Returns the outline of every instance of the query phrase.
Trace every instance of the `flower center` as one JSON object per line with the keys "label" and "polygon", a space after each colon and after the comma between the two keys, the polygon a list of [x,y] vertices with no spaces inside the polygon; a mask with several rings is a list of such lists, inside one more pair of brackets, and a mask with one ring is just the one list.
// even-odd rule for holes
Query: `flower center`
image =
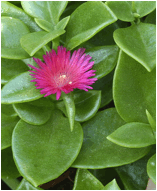
{"label": "flower center", "polygon": [[69,78],[67,75],[63,74],[64,75],[60,75],[56,77],[55,82],[56,80],[56,84],[58,87],[62,87],[68,84],[72,84],[72,80],[71,82]]}

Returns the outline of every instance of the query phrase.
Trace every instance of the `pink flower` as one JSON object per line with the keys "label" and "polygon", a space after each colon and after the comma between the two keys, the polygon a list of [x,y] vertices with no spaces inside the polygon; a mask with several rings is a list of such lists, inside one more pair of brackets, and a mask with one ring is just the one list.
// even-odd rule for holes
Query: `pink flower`
{"label": "pink flower", "polygon": [[88,89],[94,89],[88,85],[92,85],[97,79],[98,78],[89,78],[96,75],[93,73],[97,70],[90,70],[93,66],[95,61],[89,62],[90,61],[92,57],[89,55],[84,54],[85,50],[83,47],[73,52],[72,56],[70,56],[70,51],[67,51],[65,47],[59,46],[56,54],[55,50],[51,50],[50,52],[46,52],[46,55],[43,55],[43,60],[44,58],[45,63],[40,60],[41,59],[33,58],[36,63],[37,63],[39,67],[35,67],[31,65],[29,65],[29,66],[36,71],[30,70],[34,74],[29,74],[35,79],[30,81],[32,82],[36,82],[35,86],[37,86],[36,89],[43,89],[39,91],[41,94],[45,94],[44,97],[51,95],[56,93],[56,97],[57,101],[59,99],[61,95],[61,91],[65,92],[66,94],[72,91],[76,88],[83,90],[88,91]]}

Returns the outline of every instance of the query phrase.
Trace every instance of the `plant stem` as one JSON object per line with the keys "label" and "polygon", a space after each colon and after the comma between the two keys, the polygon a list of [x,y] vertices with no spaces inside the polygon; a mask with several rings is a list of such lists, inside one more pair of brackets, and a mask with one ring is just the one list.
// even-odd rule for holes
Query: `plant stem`
{"label": "plant stem", "polygon": [[2,179],[12,190],[16,190],[16,189],[20,182],[16,179],[7,178],[9,179],[5,178],[2,178]]}

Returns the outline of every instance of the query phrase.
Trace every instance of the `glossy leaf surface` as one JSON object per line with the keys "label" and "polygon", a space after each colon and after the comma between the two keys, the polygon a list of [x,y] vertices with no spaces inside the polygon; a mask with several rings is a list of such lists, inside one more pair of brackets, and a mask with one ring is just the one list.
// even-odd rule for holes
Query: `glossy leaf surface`
{"label": "glossy leaf surface", "polygon": [[17,169],[15,164],[13,158],[11,147],[8,148],[1,151],[1,177],[4,178],[16,178],[20,176],[21,176]]}
{"label": "glossy leaf surface", "polygon": [[56,30],[54,31],[49,33],[42,31],[31,33],[28,34],[23,36],[20,41],[21,43],[21,45],[26,52],[28,52],[29,55],[32,56],[45,45],[50,41],[54,39],[59,36],[65,32],[64,30]]}
{"label": "glossy leaf surface", "polygon": [[117,17],[119,19],[123,21],[127,21],[130,22],[134,20],[134,15],[132,11],[132,2],[128,1],[107,1],[106,5],[110,8]]}
{"label": "glossy leaf surface", "polygon": [[20,44],[20,38],[24,35],[29,33],[29,30],[27,26],[21,21],[17,19],[10,17],[2,17],[1,20],[1,56],[2,58],[15,59],[21,59],[28,58],[29,56],[22,48]]}
{"label": "glossy leaf surface", "polygon": [[1,61],[1,71],[2,69],[1,76],[1,83],[4,84],[8,82],[9,80],[15,76],[28,70],[28,67],[20,60],[16,60],[6,59],[2,58]]}
{"label": "glossy leaf surface", "polygon": [[147,167],[147,172],[152,181],[156,184],[156,154],[155,154],[148,160]]}
{"label": "glossy leaf surface", "polygon": [[76,173],[75,178],[74,186],[73,190],[104,190],[104,188],[103,184],[88,171],[89,170],[83,169],[78,169]]}
{"label": "glossy leaf surface", "polygon": [[34,83],[29,81],[33,80],[32,79],[32,78],[29,74],[29,72],[25,72],[17,76],[8,82],[3,88],[1,94],[1,103],[6,104],[15,103],[19,103],[32,101],[40,98],[43,97],[39,90],[35,89]]}
{"label": "glossy leaf surface", "polygon": [[24,22],[28,27],[31,32],[38,31],[40,31],[41,30],[34,21],[33,18],[28,15],[20,8],[16,6],[11,3],[6,1],[2,1],[1,4],[1,16],[6,16],[16,18]]}
{"label": "glossy leaf surface", "polygon": [[15,128],[15,126],[19,120],[19,117],[15,116],[8,116],[2,113],[1,116],[1,149],[4,149],[11,146],[12,133],[14,128]]}
{"label": "glossy leaf surface", "polygon": [[110,167],[119,166],[133,162],[144,156],[149,150],[150,149],[149,147],[137,149],[133,148],[125,148],[117,145],[106,139],[107,136],[113,132],[119,127],[125,124],[125,122],[120,118],[115,109],[116,108],[111,108],[97,113],[93,118],[83,124],[84,138],[83,144],[80,152],[77,158],[73,164],[72,166],[76,168],[83,168],[98,169]]}
{"label": "glossy leaf surface", "polygon": [[101,47],[97,47],[90,49],[89,49],[85,52],[91,56],[93,61],[94,61],[94,65],[92,69],[95,70],[96,70],[96,75],[95,77],[99,79],[105,76],[113,70],[116,64],[117,59],[118,55],[118,47],[116,46],[99,46]]}
{"label": "glossy leaf surface", "polygon": [[146,114],[146,109],[150,112],[153,117],[156,116],[156,111],[155,107],[156,103],[156,72],[155,68],[152,72],[149,72],[143,68],[140,64],[130,57],[123,52],[121,52],[119,56],[119,59],[117,67],[115,72],[113,86],[113,96],[115,105],[118,112],[123,119],[127,122],[141,122],[148,123],[147,117]]}
{"label": "glossy leaf surface", "polygon": [[68,2],[66,1],[22,1],[22,6],[26,13],[33,17],[42,19],[46,20],[50,22],[54,25],[56,25],[59,20],[60,17],[62,13],[66,7]]}
{"label": "glossy leaf surface", "polygon": [[16,190],[44,190],[40,188],[39,187],[35,187],[29,183],[26,179],[23,178]]}
{"label": "glossy leaf surface", "polygon": [[131,122],[133,123],[128,123],[120,127],[115,131],[107,137],[108,140],[113,142],[114,143],[124,147],[135,148],[145,147],[156,143],[156,141],[150,125],[148,124],[136,122]]}
{"label": "glossy leaf surface", "polygon": [[129,27],[125,28],[117,29],[114,33],[114,39],[117,45],[127,54],[136,60],[146,68],[149,72],[153,70],[155,68],[156,64],[156,29],[155,25],[151,24],[143,23],[139,23],[141,24],[135,24]]}
{"label": "glossy leaf surface", "polygon": [[113,180],[104,187],[104,190],[120,190],[120,189],[115,179]]}
{"label": "glossy leaf surface", "polygon": [[113,13],[111,11],[104,3],[100,2],[86,2],[79,6],[71,15],[70,20],[67,26],[67,31],[66,40],[67,48],[71,50],[72,49],[84,42],[88,40],[92,37],[102,29],[107,26],[116,21],[117,19]]}
{"label": "glossy leaf surface", "polygon": [[62,174],[66,170],[69,168],[75,159],[79,152],[82,144],[83,135],[82,128],[79,123],[75,123],[74,129],[71,133],[68,120],[64,118],[60,112],[57,109],[52,115],[47,123],[39,126],[35,126],[28,124],[21,120],[17,125],[13,133],[12,145],[13,149],[14,158],[18,168],[23,177],[27,180],[31,182],[35,187],[39,185],[47,182],[56,178]]}

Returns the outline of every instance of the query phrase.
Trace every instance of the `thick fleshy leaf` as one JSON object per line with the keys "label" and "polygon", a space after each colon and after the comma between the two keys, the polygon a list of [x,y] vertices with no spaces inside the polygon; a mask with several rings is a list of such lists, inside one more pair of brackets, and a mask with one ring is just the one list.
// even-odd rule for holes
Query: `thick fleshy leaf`
{"label": "thick fleshy leaf", "polygon": [[53,107],[51,103],[51,108],[50,106],[48,107],[35,105],[34,106],[32,102],[27,102],[29,103],[25,103],[15,104],[13,105],[15,110],[18,114],[21,119],[26,122],[33,125],[41,125],[47,122],[49,119],[51,115],[53,108],[54,110],[54,105]]}
{"label": "thick fleshy leaf", "polygon": [[17,125],[14,130],[13,134],[12,143],[13,153],[16,164],[20,172],[25,179],[29,181],[32,185],[36,187],[41,184],[45,183],[56,178],[62,174],[66,170],[69,168],[77,156],[80,150],[82,144],[83,136],[82,128],[78,122],[75,123],[74,129],[71,133],[68,120],[62,116],[62,114],[57,110],[55,110],[47,123],[39,126],[35,126],[28,124],[21,120]]}
{"label": "thick fleshy leaf", "polygon": [[66,1],[22,1],[21,3],[23,8],[27,14],[28,14],[33,17],[43,19],[47,21],[53,23],[51,24],[56,25],[58,22],[61,15],[66,7],[68,2]]}
{"label": "thick fleshy leaf", "polygon": [[124,189],[127,190],[145,190],[147,186],[148,181],[148,177],[146,169],[148,159],[156,152],[155,145],[148,154],[139,160],[138,160],[133,163],[122,166],[115,168],[124,186]]}
{"label": "thick fleshy leaf", "polygon": [[105,106],[112,101],[113,97],[112,99],[112,90],[113,76],[113,72],[110,73],[104,77],[100,79],[97,80],[92,86],[94,90],[101,90],[101,103],[100,108],[104,107]]}
{"label": "thick fleshy leaf", "polygon": [[19,120],[19,117],[15,116],[8,116],[2,113],[1,114],[1,149],[4,149],[11,146],[12,133],[15,126]]}
{"label": "thick fleshy leaf", "polygon": [[130,1],[107,1],[106,5],[110,8],[117,17],[119,19],[123,21],[127,21],[130,22],[134,20],[134,15],[132,11],[132,2]]}
{"label": "thick fleshy leaf", "polygon": [[148,15],[144,21],[144,22],[154,24],[156,24],[156,10],[153,11],[153,12]]}
{"label": "thick fleshy leaf", "polygon": [[1,61],[1,83],[4,84],[8,82],[9,80],[17,75],[26,71],[28,71],[28,67],[20,60],[16,60],[6,59],[2,58]]}
{"label": "thick fleshy leaf", "polygon": [[29,183],[26,179],[23,178],[16,190],[44,190],[40,188],[39,187],[35,187]]}
{"label": "thick fleshy leaf", "polygon": [[103,184],[88,171],[89,170],[83,169],[78,169],[76,173],[75,178],[74,186],[73,190],[104,190],[104,188]]}
{"label": "thick fleshy leaf", "polygon": [[25,50],[23,50],[20,44],[20,38],[24,35],[29,33],[29,30],[27,26],[21,21],[17,19],[10,17],[2,17],[1,20],[1,56],[2,58],[15,59],[24,59],[29,57],[29,56]]}
{"label": "thick fleshy leaf", "polygon": [[156,102],[156,72],[155,68],[152,72],[149,72],[143,68],[140,64],[130,57],[123,52],[120,52],[118,63],[115,73],[114,77],[113,86],[113,96],[115,105],[118,112],[121,117],[127,122],[141,122],[148,123],[147,117],[146,114],[146,109],[151,113],[152,117],[156,116],[156,106],[155,108]]}
{"label": "thick fleshy leaf", "polygon": [[156,141],[153,133],[152,130],[151,126],[148,124],[136,122],[131,122],[133,123],[128,123],[120,127],[106,138],[110,141],[111,141],[116,144],[124,147],[135,148],[139,148],[148,146],[156,143]]}
{"label": "thick fleshy leaf", "polygon": [[32,80],[31,76],[30,76],[28,71],[17,76],[11,80],[2,88],[1,97],[1,102],[2,104],[19,103],[32,101],[40,98],[44,96],[40,93],[40,91],[36,89],[33,82],[29,82]]}
{"label": "thick fleshy leaf", "polygon": [[56,30],[52,32],[48,33],[49,32],[42,31],[31,33],[28,34],[23,36],[20,41],[21,43],[21,45],[26,52],[28,52],[29,55],[32,56],[45,45],[52,40],[56,38],[65,32],[66,31],[62,30],[58,29],[59,30]]}
{"label": "thick fleshy leaf", "polygon": [[121,190],[118,185],[115,179],[113,180],[104,187],[104,190]]}
{"label": "thick fleshy leaf", "polygon": [[11,147],[8,148],[1,151],[1,177],[4,178],[8,178],[6,179],[12,178],[16,178],[20,176],[21,176],[18,170],[17,169],[13,159]]}
{"label": "thick fleshy leaf", "polygon": [[116,63],[118,56],[118,47],[116,46],[99,46],[101,47],[97,47],[90,49],[89,49],[85,52],[88,54],[92,57],[92,59],[94,62],[93,70],[96,70],[96,75],[95,77],[99,79],[105,76],[113,70],[116,64]]}
{"label": "thick fleshy leaf", "polygon": [[151,126],[154,133],[155,135],[156,129],[156,122],[151,115],[147,109],[146,112],[146,113],[149,123]]}
{"label": "thick fleshy leaf", "polygon": [[148,14],[153,11],[156,7],[156,2],[154,1],[133,1],[132,3],[137,14],[141,15],[139,16],[140,18]]}
{"label": "thick fleshy leaf", "polygon": [[[100,91],[96,91],[92,90],[92,91],[85,92],[83,91],[75,92],[74,95],[74,99],[76,111],[75,118],[76,121],[83,122],[88,120],[94,116],[98,110],[100,105],[101,99],[101,93]],[[67,113],[63,102],[59,102],[58,101],[57,106],[61,111],[63,111],[66,116],[67,116]]]}
{"label": "thick fleshy leaf", "polygon": [[92,1],[94,2],[88,2],[84,3],[77,8],[71,15],[70,20],[67,26],[66,40],[67,48],[71,50],[72,49],[84,42],[88,40],[105,27],[116,21],[117,19],[116,17],[112,12],[104,3],[100,2],[96,2]]}
{"label": "thick fleshy leaf", "polygon": [[20,8],[16,6],[11,3],[6,1],[2,1],[1,4],[1,16],[6,16],[16,18],[22,21],[27,25],[31,32],[38,31],[40,31],[41,30],[34,21],[33,18],[28,15]]}
{"label": "thick fleshy leaf", "polygon": [[141,148],[139,149],[122,147],[113,143],[112,142],[107,140],[106,137],[113,132],[119,127],[125,124],[125,123],[120,117],[117,112],[115,108],[111,108],[97,113],[93,118],[83,124],[84,138],[83,144],[80,152],[77,158],[73,164],[72,166],[76,168],[81,168],[98,169],[110,167],[119,166],[133,162],[144,156],[150,149],[150,147]]}
{"label": "thick fleshy leaf", "polygon": [[1,113],[2,113],[8,116],[17,116],[17,114],[13,108],[12,104],[1,104]]}
{"label": "thick fleshy leaf", "polygon": [[129,27],[125,28],[117,29],[114,33],[114,39],[117,45],[127,54],[136,60],[146,68],[149,72],[153,70],[151,69],[154,69],[156,65],[156,26],[152,24],[142,23],[138,23],[140,24],[135,24]]}
{"label": "thick fleshy leaf", "polygon": [[147,167],[147,172],[152,181],[156,184],[156,154],[155,154],[148,160]]}

